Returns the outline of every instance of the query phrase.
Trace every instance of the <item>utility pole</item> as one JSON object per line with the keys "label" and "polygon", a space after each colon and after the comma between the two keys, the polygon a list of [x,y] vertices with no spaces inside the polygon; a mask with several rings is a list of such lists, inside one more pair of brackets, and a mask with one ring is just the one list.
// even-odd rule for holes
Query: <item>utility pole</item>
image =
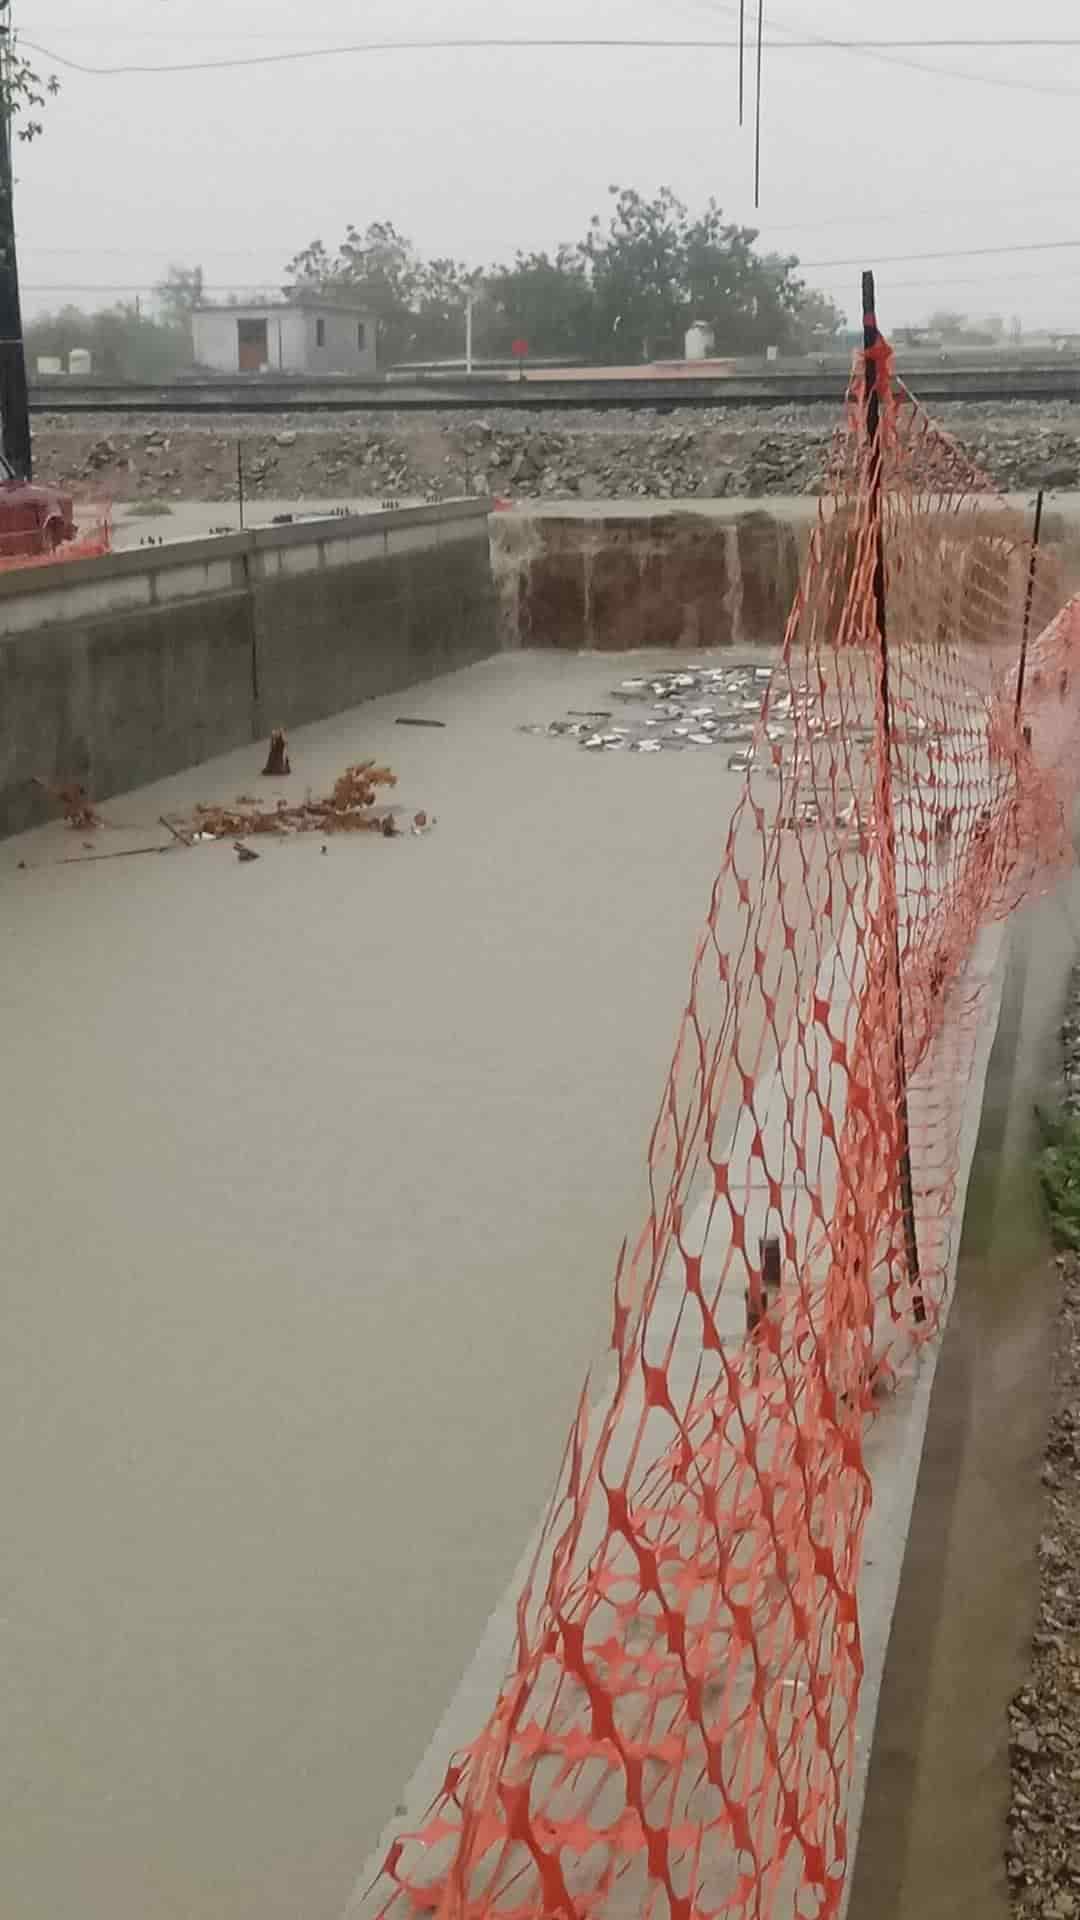
{"label": "utility pole", "polygon": [[28,480],[33,476],[28,394],[16,247],[12,152],[11,47],[9,11],[4,8],[5,18],[0,24],[0,429],[4,454],[18,476]]}
{"label": "utility pole", "polygon": [[470,291],[466,297],[466,374],[471,375],[473,371],[473,316],[476,295]]}

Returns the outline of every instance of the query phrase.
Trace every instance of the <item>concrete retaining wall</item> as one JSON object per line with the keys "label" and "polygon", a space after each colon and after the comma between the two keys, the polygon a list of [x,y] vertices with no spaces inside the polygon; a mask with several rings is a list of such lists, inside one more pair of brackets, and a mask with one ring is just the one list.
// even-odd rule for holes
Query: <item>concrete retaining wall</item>
{"label": "concrete retaining wall", "polygon": [[609,510],[602,513],[517,511],[492,517],[492,564],[499,600],[502,645],[611,650],[666,647],[694,651],[736,644],[780,641],[797,585],[801,557],[816,517],[816,501],[797,501],[779,511],[672,510],[665,513]]}
{"label": "concrete retaining wall", "polygon": [[267,734],[271,727],[297,725],[489,655],[497,646],[485,500],[274,528],[0,576],[0,834],[20,831],[55,810],[34,780],[79,780],[99,800]]}
{"label": "concrete retaining wall", "polygon": [[[492,566],[498,596],[501,645],[581,650],[671,649],[689,653],[725,646],[780,644],[812,536],[819,527],[824,561],[852,562],[851,528],[843,512],[821,524],[816,498],[794,497],[753,506],[746,502],[686,504],[659,514],[653,506],[519,508],[492,516]],[[1031,511],[990,496],[978,514],[942,515],[929,504],[890,534],[894,557],[889,580],[890,605],[904,631],[929,637],[940,630],[988,647],[1019,643],[1030,559]],[[1080,546],[1065,519],[1058,512],[1045,516],[1032,613],[1035,633],[1080,583]]]}

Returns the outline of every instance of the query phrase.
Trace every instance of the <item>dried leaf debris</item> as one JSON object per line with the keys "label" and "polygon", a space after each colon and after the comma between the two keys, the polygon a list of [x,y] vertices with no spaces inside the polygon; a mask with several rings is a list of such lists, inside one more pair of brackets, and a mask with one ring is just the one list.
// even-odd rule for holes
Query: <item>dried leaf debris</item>
{"label": "dried leaf debris", "polygon": [[[343,833],[374,832],[388,838],[426,835],[435,824],[434,817],[422,809],[401,820],[402,809],[389,803],[385,795],[398,784],[392,769],[371,759],[352,763],[338,777],[330,793],[316,798],[309,789],[302,801],[292,802],[282,796],[273,804],[264,804],[253,794],[242,792],[233,803],[202,803],[189,815],[158,815],[157,825],[165,828],[172,839],[164,845],[132,848],[109,854],[96,851],[93,841],[84,841],[82,855],[66,857],[62,864],[126,857],[142,852],[174,852],[207,842],[230,840],[242,862],[260,857],[241,843],[252,836],[280,838],[318,832],[325,854],[327,837]],[[53,781],[35,777],[34,784],[51,797],[70,828],[90,832],[117,825],[99,815],[85,787],[79,781]],[[285,730],[272,730],[264,775],[286,775],[291,771]],[[142,831],[129,823],[128,831]],[[20,870],[31,864],[20,860]]]}
{"label": "dried leaf debris", "polygon": [[86,788],[78,781],[54,782],[35,777],[32,783],[46,793],[62,811],[67,826],[84,831],[101,827],[104,823],[94,807]]}
{"label": "dried leaf debris", "polygon": [[310,832],[325,834],[365,831],[384,832],[384,822],[393,815],[389,806],[379,803],[380,791],[396,786],[396,774],[371,760],[350,765],[338,778],[329,796],[314,798],[310,794],[297,804],[281,798],[273,807],[265,807],[243,795],[234,805],[208,804],[199,806],[192,817],[176,824],[196,838],[234,840],[256,835],[292,835]]}

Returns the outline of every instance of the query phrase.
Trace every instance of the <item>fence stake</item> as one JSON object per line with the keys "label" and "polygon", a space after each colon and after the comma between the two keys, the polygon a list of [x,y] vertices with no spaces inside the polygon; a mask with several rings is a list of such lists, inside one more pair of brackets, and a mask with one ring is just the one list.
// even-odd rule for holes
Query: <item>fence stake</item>
{"label": "fence stake", "polygon": [[875,547],[874,590],[875,615],[880,651],[880,685],[883,722],[884,781],[888,795],[885,854],[895,909],[893,924],[897,1013],[894,1043],[901,1188],[906,1258],[916,1323],[926,1322],[926,1307],[922,1288],[914,1207],[906,1055],[903,1027],[902,969],[900,943],[897,842],[891,795],[893,747],[893,732],[888,643],[883,490],[884,451],[881,442],[881,417],[879,375],[875,355],[880,339],[876,316],[876,291],[873,271],[866,271],[862,278],[865,366],[864,384],[867,433],[870,451],[869,490],[871,525]]}
{"label": "fence stake", "polygon": [[766,1310],[770,1309],[780,1298],[782,1281],[781,1244],[779,1237],[764,1237],[760,1243],[763,1288]]}
{"label": "fence stake", "polygon": [[1026,596],[1021,649],[1016,696],[1015,717],[1018,725],[1020,721],[1025,681],[1027,656],[1038,564],[1045,495],[1043,489],[1039,489],[1037,496]]}

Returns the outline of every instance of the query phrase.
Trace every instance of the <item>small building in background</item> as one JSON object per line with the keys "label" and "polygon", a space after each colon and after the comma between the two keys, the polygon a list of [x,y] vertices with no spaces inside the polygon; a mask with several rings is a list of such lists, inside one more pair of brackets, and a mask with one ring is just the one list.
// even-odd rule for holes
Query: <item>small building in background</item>
{"label": "small building in background", "polygon": [[375,374],[377,366],[375,317],[364,308],[300,299],[288,302],[227,306],[198,305],[191,314],[195,365],[220,373]]}

